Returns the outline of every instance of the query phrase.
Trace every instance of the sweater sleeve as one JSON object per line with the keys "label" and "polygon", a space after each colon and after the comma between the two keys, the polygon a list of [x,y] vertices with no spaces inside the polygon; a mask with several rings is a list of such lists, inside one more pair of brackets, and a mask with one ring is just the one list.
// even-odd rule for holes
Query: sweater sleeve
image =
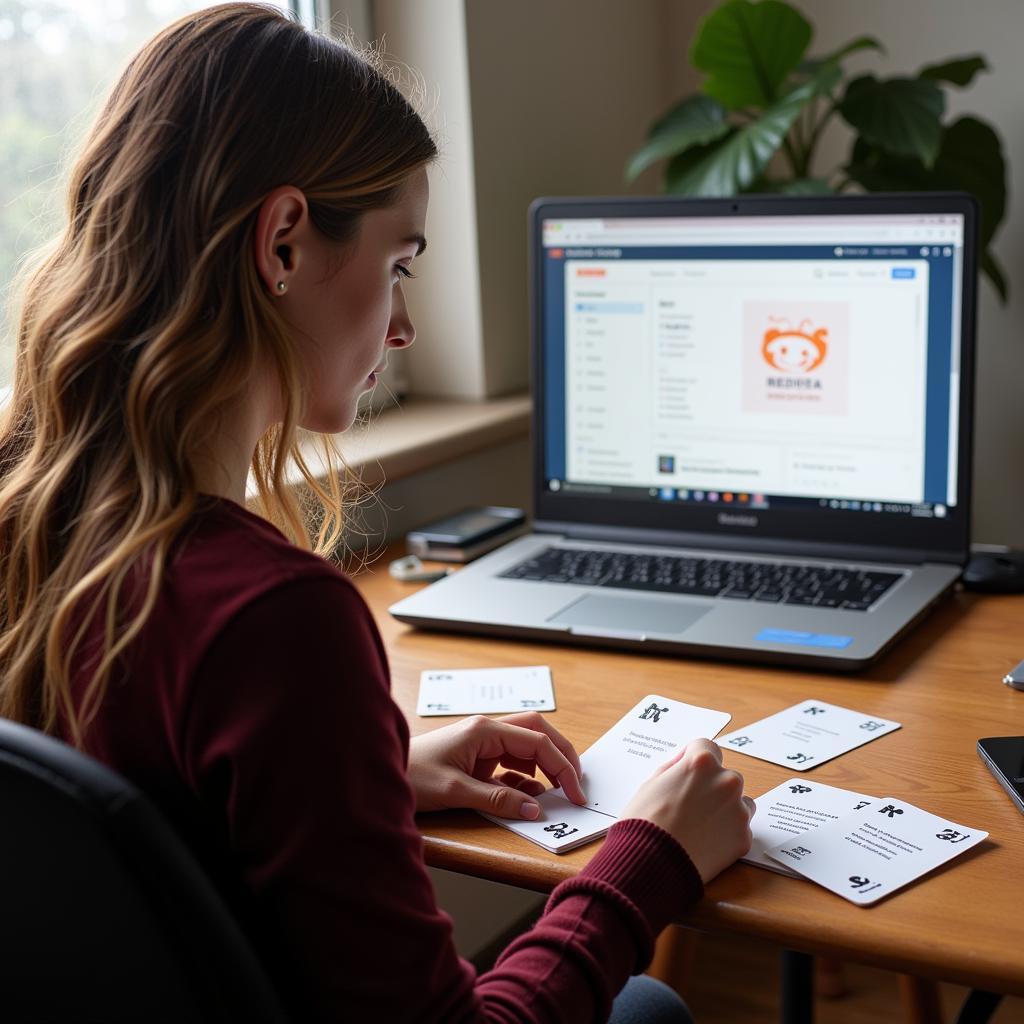
{"label": "sweater sleeve", "polygon": [[540,923],[510,946],[493,970],[480,978],[455,952],[450,919],[436,905],[414,819],[415,800],[406,777],[409,729],[390,696],[385,653],[369,612],[355,588],[338,574],[286,582],[246,606],[220,631],[196,671],[183,718],[179,755],[186,780],[224,835],[232,860],[255,904],[259,931],[275,936],[269,969],[299,1020],[330,1022],[345,1020],[567,1022],[602,1020],[629,973],[644,969],[656,932],[701,894],[700,879],[682,848],[656,826],[638,820],[618,823],[586,870],[554,891]]}

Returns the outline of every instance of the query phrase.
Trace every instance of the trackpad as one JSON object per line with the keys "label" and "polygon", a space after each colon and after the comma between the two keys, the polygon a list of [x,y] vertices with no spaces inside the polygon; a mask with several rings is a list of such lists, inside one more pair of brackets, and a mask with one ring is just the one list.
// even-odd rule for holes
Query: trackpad
{"label": "trackpad", "polygon": [[682,633],[709,611],[712,606],[678,602],[608,595],[587,595],[549,618],[549,623],[577,627],[590,627],[607,631],[651,634]]}

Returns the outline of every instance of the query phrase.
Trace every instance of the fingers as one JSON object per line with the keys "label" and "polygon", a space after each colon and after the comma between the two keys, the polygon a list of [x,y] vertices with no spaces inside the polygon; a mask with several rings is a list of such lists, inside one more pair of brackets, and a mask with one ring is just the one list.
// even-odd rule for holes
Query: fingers
{"label": "fingers", "polygon": [[693,767],[697,767],[703,762],[703,767],[707,768],[714,764],[720,767],[722,763],[722,752],[720,747],[712,741],[703,738],[699,738],[691,741],[667,761],[656,769],[652,777],[657,776],[680,764],[685,758],[686,762],[680,770],[688,771]]}
{"label": "fingers", "polygon": [[566,758],[573,767],[578,776],[582,776],[582,769],[578,754],[571,742],[556,729],[550,723],[545,717],[537,712],[525,712],[507,716],[497,720],[546,734]]}
{"label": "fingers", "polygon": [[748,796],[743,796],[742,800],[748,811],[748,821],[751,820],[756,812],[756,805],[754,800]]}
{"label": "fingers", "polygon": [[578,757],[569,758],[555,743],[546,729],[539,731],[503,720],[478,719],[471,726],[477,730],[478,748],[476,754],[478,760],[491,758],[503,762],[508,758],[535,763],[555,786],[560,786],[568,799],[578,805],[586,802],[579,780]]}
{"label": "fingers", "polygon": [[680,750],[667,761],[658,767],[654,772],[652,778],[662,774],[680,761],[686,753],[686,747]]}
{"label": "fingers", "polygon": [[[455,806],[481,811],[503,818],[530,820],[536,820],[541,812],[540,807],[530,796],[511,786],[504,785],[494,780],[477,780],[464,775],[460,781],[459,791],[455,796]],[[540,786],[543,791],[543,785],[535,780],[524,780]]]}
{"label": "fingers", "polygon": [[685,753],[695,757],[703,753],[710,754],[721,766],[723,757],[721,748],[716,743],[711,740],[703,738],[699,738],[689,742],[686,746]]}
{"label": "fingers", "polygon": [[492,780],[505,786],[516,789],[528,795],[535,797],[546,791],[547,787],[542,781],[528,776],[523,775],[516,771],[504,771],[493,776]]}
{"label": "fingers", "polygon": [[510,769],[523,775],[535,776],[536,772],[536,764],[532,761],[508,755],[504,755],[498,759],[498,763],[504,768]]}

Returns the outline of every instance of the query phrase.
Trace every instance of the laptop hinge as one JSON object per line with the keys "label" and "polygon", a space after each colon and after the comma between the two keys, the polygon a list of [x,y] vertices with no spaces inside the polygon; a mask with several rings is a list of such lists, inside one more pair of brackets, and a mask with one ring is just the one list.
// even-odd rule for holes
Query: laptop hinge
{"label": "laptop hinge", "polygon": [[934,563],[948,565],[965,565],[967,558],[967,551],[944,551],[887,547],[848,543],[783,539],[745,535],[693,533],[543,520],[533,523],[533,533],[556,534],[568,539],[703,549],[754,554],[775,554],[780,556],[825,558],[835,561],[865,561],[913,564]]}

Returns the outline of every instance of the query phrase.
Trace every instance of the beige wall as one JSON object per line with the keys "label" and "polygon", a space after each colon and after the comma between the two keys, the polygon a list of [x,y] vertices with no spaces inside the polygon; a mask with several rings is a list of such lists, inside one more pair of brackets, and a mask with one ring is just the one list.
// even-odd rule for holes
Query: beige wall
{"label": "beige wall", "polygon": [[[627,155],[641,142],[651,117],[668,99],[669,52],[664,33],[669,0],[644,0],[626,5],[618,0],[523,0],[511,5],[485,0],[376,0],[368,7],[360,0],[335,0],[337,20],[383,43],[388,56],[413,65],[425,88],[425,109],[442,149],[431,177],[432,200],[427,226],[430,248],[417,263],[425,284],[409,290],[410,307],[418,325],[419,344],[399,359],[417,394],[469,398],[508,394],[528,387],[527,210],[530,201],[541,194],[619,194],[626,189],[621,172]],[[653,172],[645,181],[648,189],[656,182]]]}
{"label": "beige wall", "polygon": [[[410,311],[417,326],[418,344],[404,353],[393,353],[392,362],[401,369],[416,393],[474,399],[486,395],[480,300],[476,210],[473,199],[472,127],[465,40],[465,12],[462,0],[374,0],[372,26],[375,39],[386,48],[387,57],[412,63],[412,74],[401,74],[401,84],[415,97],[440,145],[441,152],[431,172],[431,201],[426,226],[429,250],[417,259],[416,274],[423,279],[419,285],[406,289]],[[444,359],[437,358],[442,347]]]}
{"label": "beige wall", "polygon": [[661,0],[624,3],[619,0],[521,0],[514,4],[496,4],[486,0],[467,0],[466,17],[470,91],[473,110],[473,136],[486,377],[489,395],[524,389],[528,384],[527,207],[538,196],[619,194],[653,189],[657,182],[653,173],[628,190],[622,175],[627,156],[643,141],[649,123],[669,97],[669,57],[664,28],[669,4]]}

